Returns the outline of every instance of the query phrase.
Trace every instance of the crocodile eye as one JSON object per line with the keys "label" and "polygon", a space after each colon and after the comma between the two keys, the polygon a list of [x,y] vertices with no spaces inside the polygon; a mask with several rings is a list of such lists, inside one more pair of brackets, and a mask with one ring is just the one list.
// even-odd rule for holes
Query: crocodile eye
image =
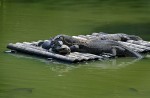
{"label": "crocodile eye", "polygon": [[64,40],[64,37],[62,36],[59,37],[60,40]]}
{"label": "crocodile eye", "polygon": [[58,45],[61,45],[59,46],[63,45],[63,42],[62,41],[58,41]]}

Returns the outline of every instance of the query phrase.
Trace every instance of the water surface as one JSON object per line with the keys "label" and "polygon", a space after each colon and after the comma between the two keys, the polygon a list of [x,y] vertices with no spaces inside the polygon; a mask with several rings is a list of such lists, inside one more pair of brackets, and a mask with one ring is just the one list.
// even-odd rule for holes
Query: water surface
{"label": "water surface", "polygon": [[124,33],[133,34],[141,36],[144,40],[150,40],[149,34],[150,30],[150,13],[150,4],[149,0],[121,0],[123,1],[115,0],[81,0],[79,1],[73,0],[8,0],[1,0],[0,9],[0,42],[1,40],[0,49],[0,98],[49,98],[57,98],[106,98],[150,98],[150,68],[149,64],[150,60],[149,57],[141,60],[136,60],[133,58],[119,58],[111,60],[105,61],[97,61],[85,62],[77,64],[71,64],[60,62],[54,60],[50,61],[44,59],[26,55],[18,54],[7,54],[3,52],[6,50],[6,45],[11,42],[13,43],[27,41],[35,41],[41,39],[47,39],[58,34],[78,35],[81,34],[90,34],[93,32],[99,32],[101,31],[111,33]]}

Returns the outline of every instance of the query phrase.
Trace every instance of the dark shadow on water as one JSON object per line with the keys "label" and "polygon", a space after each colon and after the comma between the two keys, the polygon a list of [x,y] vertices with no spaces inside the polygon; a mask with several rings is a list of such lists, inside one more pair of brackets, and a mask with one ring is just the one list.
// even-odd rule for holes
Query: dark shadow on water
{"label": "dark shadow on water", "polygon": [[32,93],[34,88],[13,88],[15,89],[11,89],[10,92],[13,93],[22,93],[31,94]]}
{"label": "dark shadow on water", "polygon": [[129,88],[129,91],[134,93],[138,93],[139,91],[135,88],[131,88],[133,87]]}
{"label": "dark shadow on water", "polygon": [[[12,89],[7,89],[7,90],[5,90],[5,92],[3,92],[3,95],[2,98],[22,98],[23,97],[23,98],[25,97],[26,98],[30,97],[32,95],[34,88],[12,88]],[[23,96],[25,96],[23,97]]]}

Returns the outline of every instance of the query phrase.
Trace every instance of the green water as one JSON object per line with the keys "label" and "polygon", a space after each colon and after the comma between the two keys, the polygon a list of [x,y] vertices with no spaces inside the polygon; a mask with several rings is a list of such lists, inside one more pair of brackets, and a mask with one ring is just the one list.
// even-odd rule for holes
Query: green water
{"label": "green water", "polygon": [[0,0],[0,42],[1,40],[0,49],[0,98],[149,98],[150,96],[150,63],[150,57],[140,60],[136,60],[132,58],[120,58],[107,61],[97,61],[85,62],[77,64],[69,64],[52,60],[54,61],[48,61],[44,59],[20,54],[7,54],[3,52],[6,50],[6,45],[11,42],[13,43],[27,41],[35,41],[41,39],[47,39],[52,36],[59,34],[77,35],[82,34],[90,34],[93,32],[99,32],[101,31],[111,33],[116,33],[121,32],[125,33],[138,35],[146,40],[150,40],[150,35],[149,37],[150,29],[150,0],[121,0],[123,1],[115,0],[82,0],[78,1],[74,0]]}

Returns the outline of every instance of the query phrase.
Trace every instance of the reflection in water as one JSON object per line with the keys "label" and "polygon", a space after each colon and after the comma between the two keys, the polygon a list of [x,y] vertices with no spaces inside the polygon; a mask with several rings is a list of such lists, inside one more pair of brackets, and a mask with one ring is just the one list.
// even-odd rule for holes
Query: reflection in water
{"label": "reflection in water", "polygon": [[49,60],[38,57],[33,56],[19,53],[15,54],[11,53],[9,54],[19,58],[25,58],[37,60],[43,62],[49,66],[50,70],[57,72],[61,74],[62,73],[66,73],[76,68],[79,68],[84,66],[85,67],[91,68],[94,69],[92,68],[108,69],[117,69],[122,68],[135,63],[136,62],[140,60],[141,59],[129,58],[119,58],[106,60],[94,61],[96,60],[91,61],[87,61],[75,63],[69,63],[60,61],[54,60],[53,59]]}
{"label": "reflection in water", "polygon": [[[92,67],[106,69],[117,69],[122,68],[126,66],[130,65],[140,60],[141,59],[128,58],[125,60],[121,59],[117,58],[119,59],[114,59],[103,61],[98,62],[100,61],[97,62],[97,61],[93,63],[93,66]],[[86,65],[91,66],[90,62],[89,64]]]}

